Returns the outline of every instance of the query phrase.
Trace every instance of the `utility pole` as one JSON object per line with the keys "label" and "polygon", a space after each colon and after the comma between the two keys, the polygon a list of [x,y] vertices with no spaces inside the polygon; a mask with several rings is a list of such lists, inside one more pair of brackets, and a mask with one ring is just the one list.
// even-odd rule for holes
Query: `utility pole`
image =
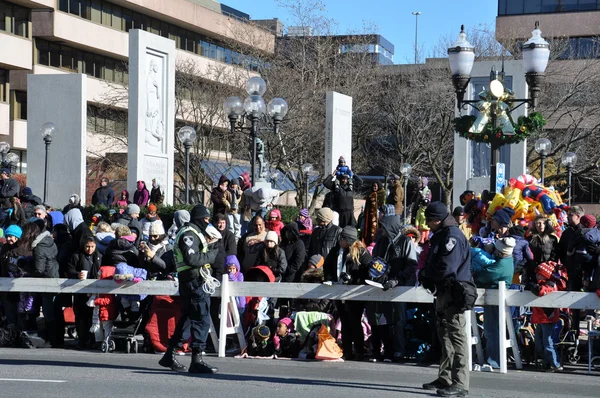
{"label": "utility pole", "polygon": [[414,63],[417,64],[418,62],[418,18],[422,13],[418,11],[416,12],[412,12],[412,15],[414,15],[416,19],[415,20],[415,35],[414,54]]}

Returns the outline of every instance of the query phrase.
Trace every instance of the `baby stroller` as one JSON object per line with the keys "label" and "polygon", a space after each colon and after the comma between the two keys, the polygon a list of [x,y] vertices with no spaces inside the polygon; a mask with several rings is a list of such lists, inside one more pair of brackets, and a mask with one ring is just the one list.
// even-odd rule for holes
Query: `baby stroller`
{"label": "baby stroller", "polygon": [[114,322],[112,331],[110,336],[113,346],[108,348],[116,349],[117,342],[120,346],[124,346],[126,353],[137,353],[144,346],[144,338],[143,331],[148,318],[148,311],[150,306],[144,299],[139,312],[135,312],[128,308],[121,307],[120,315]]}

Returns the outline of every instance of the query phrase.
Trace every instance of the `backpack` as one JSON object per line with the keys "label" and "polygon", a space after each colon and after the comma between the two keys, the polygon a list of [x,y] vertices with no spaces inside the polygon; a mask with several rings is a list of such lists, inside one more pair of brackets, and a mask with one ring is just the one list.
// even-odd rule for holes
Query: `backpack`
{"label": "backpack", "polygon": [[390,266],[380,257],[375,257],[369,264],[368,268],[369,274],[369,278],[374,281],[382,284],[386,282],[390,270]]}

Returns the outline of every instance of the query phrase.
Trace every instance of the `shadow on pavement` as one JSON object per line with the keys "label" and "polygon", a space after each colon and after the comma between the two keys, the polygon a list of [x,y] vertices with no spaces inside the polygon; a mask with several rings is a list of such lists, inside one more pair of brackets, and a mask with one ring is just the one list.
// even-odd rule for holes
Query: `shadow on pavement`
{"label": "shadow on pavement", "polygon": [[[151,369],[147,367],[140,367],[120,365],[96,363],[52,360],[40,360],[28,358],[29,359],[0,359],[0,365],[6,365],[47,366],[68,367],[91,368],[119,369],[138,370],[142,370],[147,371]],[[168,371],[164,373],[174,373]]]}

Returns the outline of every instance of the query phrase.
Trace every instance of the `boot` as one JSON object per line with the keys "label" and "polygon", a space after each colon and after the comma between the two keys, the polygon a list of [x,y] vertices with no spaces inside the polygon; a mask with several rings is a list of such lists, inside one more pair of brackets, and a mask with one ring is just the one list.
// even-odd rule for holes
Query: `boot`
{"label": "boot", "polygon": [[189,369],[187,367],[179,362],[176,357],[176,347],[169,346],[163,356],[159,361],[159,365],[170,369],[177,372],[185,372]]}
{"label": "boot", "polygon": [[217,373],[218,369],[209,365],[203,361],[201,350],[198,348],[193,348],[192,353],[192,357],[191,364],[189,368],[189,373],[212,374]]}

